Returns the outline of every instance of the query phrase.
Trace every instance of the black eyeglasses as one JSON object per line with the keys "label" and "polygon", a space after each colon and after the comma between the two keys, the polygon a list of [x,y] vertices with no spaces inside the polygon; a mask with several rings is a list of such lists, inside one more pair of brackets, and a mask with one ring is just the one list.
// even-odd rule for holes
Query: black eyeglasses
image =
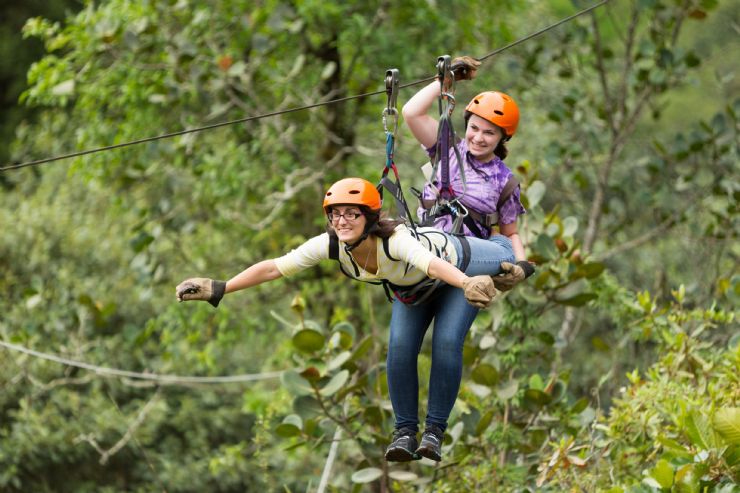
{"label": "black eyeglasses", "polygon": [[339,219],[343,217],[346,220],[350,222],[356,220],[364,214],[358,211],[346,211],[342,213],[336,211],[332,211],[327,214],[328,219],[331,221],[339,221]]}

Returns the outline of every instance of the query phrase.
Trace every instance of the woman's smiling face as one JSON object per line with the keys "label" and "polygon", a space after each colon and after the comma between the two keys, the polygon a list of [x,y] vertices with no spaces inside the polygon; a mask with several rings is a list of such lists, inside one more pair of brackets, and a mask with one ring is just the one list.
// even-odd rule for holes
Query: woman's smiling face
{"label": "woman's smiling face", "polygon": [[367,219],[357,205],[337,205],[332,207],[328,214],[331,225],[340,241],[351,244],[357,241],[363,234]]}
{"label": "woman's smiling face", "polygon": [[465,139],[471,155],[481,162],[486,162],[493,159],[494,151],[503,137],[503,133],[500,127],[477,115],[472,114],[469,119],[465,135]]}

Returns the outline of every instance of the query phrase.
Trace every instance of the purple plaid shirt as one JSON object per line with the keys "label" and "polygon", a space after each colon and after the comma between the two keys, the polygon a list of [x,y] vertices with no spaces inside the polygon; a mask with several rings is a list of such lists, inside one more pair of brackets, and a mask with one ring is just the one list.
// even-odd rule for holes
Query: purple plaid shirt
{"label": "purple plaid shirt", "polygon": [[[496,205],[502,190],[512,173],[502,160],[495,155],[489,162],[481,163],[468,153],[467,143],[462,139],[457,145],[460,154],[465,160],[465,169],[466,187],[465,194],[461,200],[464,206],[485,215],[496,212]],[[520,189],[518,186],[507,200],[502,204],[499,214],[499,224],[507,224],[514,223],[518,216],[526,212],[520,201]],[[461,180],[459,166],[453,149],[449,148],[449,173],[451,186],[456,196],[460,197],[463,193],[463,185]],[[434,227],[450,233],[452,226],[452,216],[448,214],[439,217],[435,220]],[[423,199],[434,199],[436,195],[431,185],[427,183],[424,188],[422,195]],[[438,166],[434,184],[438,190],[441,185],[441,167]],[[467,236],[476,236],[463,224],[462,232]],[[434,157],[436,147],[425,149],[430,157]],[[422,217],[424,209],[420,207],[417,211],[418,217]],[[481,226],[481,231],[486,229]],[[491,234],[489,229],[486,234]]]}

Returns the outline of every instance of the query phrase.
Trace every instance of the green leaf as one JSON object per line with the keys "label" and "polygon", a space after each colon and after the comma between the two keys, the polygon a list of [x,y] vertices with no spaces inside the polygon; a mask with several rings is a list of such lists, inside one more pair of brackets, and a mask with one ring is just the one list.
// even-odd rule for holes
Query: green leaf
{"label": "green leaf", "polygon": [[477,424],[475,430],[475,436],[479,436],[489,427],[495,415],[494,410],[490,410],[484,414],[480,419]]}
{"label": "green leaf", "polygon": [[589,262],[579,266],[577,270],[582,272],[584,277],[591,279],[598,277],[605,269],[605,264],[598,262]]}
{"label": "green leaf", "polygon": [[304,419],[316,416],[321,415],[323,411],[319,402],[313,397],[309,395],[300,395],[293,400],[293,410]]}
{"label": "green leaf", "polygon": [[339,333],[340,341],[340,346],[344,349],[348,349],[351,347],[354,340],[356,336],[356,332],[354,326],[348,322],[340,322],[332,327],[331,331],[335,334]]}
{"label": "green leaf", "polygon": [[694,464],[687,464],[678,469],[675,474],[673,491],[676,493],[699,493],[700,491],[699,475],[696,470]]}
{"label": "green leaf", "polygon": [[362,469],[352,474],[351,478],[352,482],[357,483],[369,483],[378,479],[382,476],[383,473],[381,469],[373,467]]}
{"label": "green leaf", "polygon": [[573,216],[569,216],[563,219],[563,229],[562,236],[566,237],[570,237],[574,236],[578,229],[579,223],[577,218]]}
{"label": "green leaf", "polygon": [[544,384],[542,379],[540,375],[536,373],[530,376],[528,384],[529,388],[531,388],[537,390],[541,390],[544,388]]}
{"label": "green leaf", "polygon": [[295,436],[300,435],[303,425],[301,417],[295,414],[292,414],[285,417],[280,425],[276,426],[275,433],[280,436],[286,438]]}
{"label": "green leaf", "polygon": [[551,236],[544,234],[540,234],[537,238],[534,245],[534,249],[536,254],[537,254],[546,260],[551,260],[559,256],[559,252],[553,238]]}
{"label": "green leaf", "polygon": [[519,380],[513,379],[508,382],[500,386],[496,389],[496,393],[499,398],[503,400],[508,400],[512,398],[517,394],[519,386]]}
{"label": "green leaf", "polygon": [[372,347],[373,343],[373,339],[371,335],[368,335],[361,341],[353,351],[350,361],[356,361],[367,353]]}
{"label": "green leaf", "polygon": [[736,445],[740,444],[740,408],[722,408],[717,410],[714,416],[713,423],[714,427],[728,445]]}
{"label": "green leaf", "polygon": [[533,182],[527,187],[526,191],[526,195],[528,199],[529,208],[534,208],[540,202],[544,195],[546,190],[546,186],[543,182],[538,180]]}
{"label": "green leaf", "polygon": [[330,396],[332,395],[342,388],[342,387],[348,380],[350,375],[348,370],[343,370],[338,373],[334,375],[330,381],[323,387],[319,391],[322,396]]}
{"label": "green leaf", "polygon": [[332,371],[339,368],[350,359],[352,355],[349,351],[344,351],[331,360],[326,368],[330,371]]}
{"label": "green leaf", "polygon": [[673,484],[674,476],[674,471],[672,466],[665,459],[661,459],[651,471],[650,476],[654,478],[659,484],[661,488],[666,489],[671,488]]}
{"label": "green leaf", "polygon": [[307,380],[301,376],[294,370],[286,370],[281,375],[281,382],[286,389],[293,395],[298,396],[312,394],[313,389]]}
{"label": "green leaf", "polygon": [[715,447],[715,440],[713,436],[713,431],[707,419],[696,411],[691,411],[686,417],[685,422],[686,432],[694,445],[702,449],[707,450]]}
{"label": "green leaf", "polygon": [[320,332],[310,328],[306,328],[299,330],[293,335],[292,342],[295,348],[306,353],[311,353],[320,350],[325,345],[325,336]]}
{"label": "green leaf", "polygon": [[400,470],[395,470],[388,473],[389,477],[394,480],[399,481],[413,481],[418,479],[418,475],[410,471]]}
{"label": "green leaf", "polygon": [[574,414],[579,414],[588,407],[589,403],[589,399],[585,397],[582,397],[582,398],[575,402],[572,407],[571,406],[570,412]]}
{"label": "green leaf", "polygon": [[500,376],[496,368],[489,364],[482,363],[476,366],[471,373],[471,377],[474,382],[491,387],[498,383]]}
{"label": "green leaf", "polygon": [[531,410],[536,410],[550,403],[551,399],[549,395],[544,392],[540,390],[530,388],[525,390],[523,399],[525,406]]}
{"label": "green leaf", "polygon": [[672,456],[685,458],[691,458],[692,456],[691,452],[682,444],[672,439],[663,436],[659,436],[657,440],[664,448],[665,453]]}

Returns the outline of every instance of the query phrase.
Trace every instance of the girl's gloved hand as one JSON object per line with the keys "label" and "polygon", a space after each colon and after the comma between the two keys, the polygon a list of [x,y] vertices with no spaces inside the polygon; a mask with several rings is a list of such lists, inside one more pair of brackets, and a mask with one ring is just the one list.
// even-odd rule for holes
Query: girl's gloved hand
{"label": "girl's gloved hand", "polygon": [[199,300],[209,302],[212,306],[217,307],[225,292],[226,285],[226,281],[220,281],[207,278],[191,278],[180,283],[176,288],[176,293],[178,301],[184,301]]}
{"label": "girl's gloved hand", "polygon": [[450,68],[455,75],[455,81],[464,80],[470,80],[474,78],[477,70],[481,63],[481,62],[469,56],[461,56],[453,59]]}
{"label": "girl's gloved hand", "polygon": [[530,263],[526,261],[519,261],[515,264],[504,262],[501,263],[501,269],[502,273],[492,278],[496,289],[503,291],[510,291],[514,286],[530,276],[535,272],[534,266]]}
{"label": "girl's gloved hand", "polygon": [[497,292],[491,277],[484,275],[469,277],[463,282],[462,288],[466,299],[469,303],[477,308],[481,309],[485,308],[491,304],[496,296]]}

